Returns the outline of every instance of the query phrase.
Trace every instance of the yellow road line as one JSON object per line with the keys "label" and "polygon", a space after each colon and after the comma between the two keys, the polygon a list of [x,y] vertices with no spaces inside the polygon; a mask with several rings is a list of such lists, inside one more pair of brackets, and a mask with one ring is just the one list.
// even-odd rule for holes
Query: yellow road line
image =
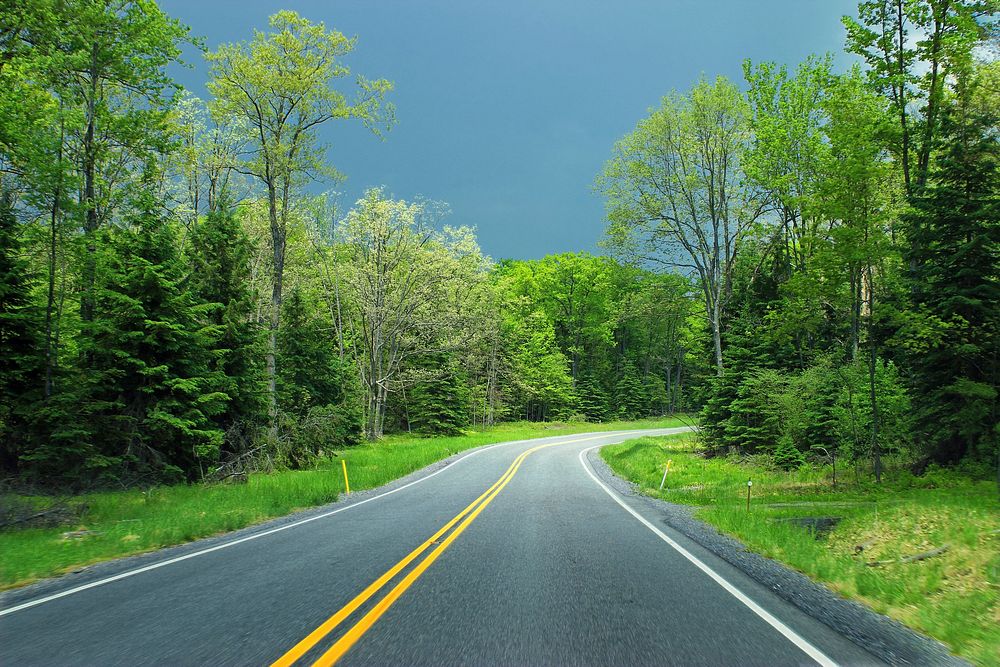
{"label": "yellow road line", "polygon": [[490,495],[436,548],[422,561],[360,620],[318,659],[313,663],[313,667],[329,667],[342,657],[371,627],[388,609],[424,572],[472,522],[512,479],[528,454],[544,446],[526,451],[516,462],[516,467]]}
{"label": "yellow road line", "polygon": [[[424,542],[367,587],[347,604],[277,660],[270,667],[289,667],[312,648],[412,562],[464,517],[473,513],[373,609],[314,664],[332,664],[347,650],[430,565],[493,499],[511,479],[528,455],[546,447],[569,444],[607,437],[608,433],[595,436],[536,446],[520,454],[495,483]],[[346,646],[341,643],[353,633],[353,638]],[[337,646],[342,646],[342,650],[334,655]],[[372,614],[381,608],[377,615]],[[367,625],[360,627],[367,620]]]}
{"label": "yellow road line", "polygon": [[498,486],[517,465],[517,458],[502,476],[488,489],[423,543],[411,552],[367,587],[347,604],[272,664],[271,667],[289,667],[380,589],[474,508],[477,504]]}

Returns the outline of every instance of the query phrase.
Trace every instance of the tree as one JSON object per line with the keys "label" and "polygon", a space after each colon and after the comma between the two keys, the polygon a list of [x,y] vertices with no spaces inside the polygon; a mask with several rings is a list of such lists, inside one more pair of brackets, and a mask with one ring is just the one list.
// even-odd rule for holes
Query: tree
{"label": "tree", "polygon": [[207,87],[215,97],[211,109],[217,118],[238,117],[253,133],[239,168],[259,180],[266,189],[272,257],[272,295],[266,369],[269,392],[269,412],[273,431],[278,409],[276,389],[276,342],[280,321],[287,232],[293,191],[316,174],[336,175],[335,171],[324,163],[325,147],[318,142],[317,130],[322,124],[335,119],[357,119],[377,134],[380,126],[387,127],[392,123],[392,107],[383,101],[393,84],[383,79],[369,81],[359,75],[356,80],[358,92],[353,101],[333,87],[334,82],[350,75],[350,70],[341,60],[355,48],[356,40],[312,22],[291,11],[280,11],[269,18],[271,33],[256,31],[250,43],[225,44],[206,56],[211,64],[211,79]]}
{"label": "tree", "polygon": [[646,416],[648,400],[642,378],[631,360],[626,360],[621,371],[615,386],[614,399],[617,415],[620,419],[627,420],[636,419]]}
{"label": "tree", "polygon": [[242,118],[230,116],[212,118],[204,102],[186,91],[182,91],[175,101],[170,119],[172,134],[178,147],[167,158],[169,187],[166,195],[172,199],[173,212],[190,227],[196,227],[200,216],[217,211],[222,206],[228,205],[233,197],[239,200],[239,192],[244,184],[241,179],[233,179],[238,156],[248,142],[249,134]]}
{"label": "tree", "polygon": [[[845,16],[842,20],[847,30],[847,50],[864,58],[869,67],[868,74],[873,87],[889,101],[898,123],[893,143],[894,153],[900,163],[907,195],[926,184],[932,153],[939,134],[941,109],[945,98],[945,83],[952,69],[966,66],[977,43],[995,30],[997,12],[1000,7],[995,0],[864,0],[858,4],[859,20]],[[920,109],[920,116],[914,117],[914,108]]]}
{"label": "tree", "polygon": [[723,373],[722,335],[724,311],[733,263],[751,227],[763,213],[765,201],[757,187],[746,182],[740,170],[749,142],[747,105],[736,86],[721,76],[713,83],[702,80],[686,96],[675,92],[663,98],[662,104],[630,134],[616,144],[615,153],[596,182],[607,198],[609,244],[624,253],[692,272],[697,276],[714,344],[714,354],[717,376]]}
{"label": "tree", "polygon": [[968,456],[987,459],[997,456],[1000,371],[1000,188],[1000,153],[996,141],[997,108],[986,109],[973,103],[974,89],[978,82],[967,74],[958,90],[956,104],[944,111],[942,131],[943,141],[937,167],[933,170],[926,189],[913,199],[913,210],[906,218],[911,245],[907,256],[916,268],[912,278],[913,298],[919,319],[904,330],[914,373],[917,428],[930,459],[946,464]]}
{"label": "tree", "polygon": [[60,15],[66,24],[64,48],[68,56],[60,64],[60,93],[66,106],[82,107],[80,127],[70,127],[77,143],[78,166],[82,182],[80,201],[87,247],[83,271],[84,287],[80,313],[85,321],[93,317],[96,261],[96,232],[128,196],[124,184],[130,184],[131,176],[156,154],[167,150],[169,139],[167,125],[168,93],[176,87],[164,68],[179,58],[181,44],[188,40],[188,28],[163,13],[155,3],[144,0],[78,0],[70,3]]}
{"label": "tree", "polygon": [[891,226],[895,211],[891,166],[885,158],[881,137],[886,119],[882,102],[862,87],[859,73],[856,68],[850,75],[841,77],[831,96],[828,133],[831,147],[825,182],[828,214],[839,222],[832,231],[836,252],[849,275],[851,295],[851,356],[855,355],[859,345],[861,321],[865,320],[868,349],[869,393],[872,413],[870,443],[877,481],[881,481],[881,441],[876,380],[879,350],[878,322],[882,314],[880,297],[887,295],[888,274],[894,257]]}
{"label": "tree", "polygon": [[0,195],[0,443],[0,469],[8,472],[16,471],[24,437],[26,411],[33,393],[37,395],[41,387],[37,375],[40,365],[37,335],[37,315],[34,311],[30,294],[31,286],[27,263],[23,257],[17,221],[14,214],[12,195],[4,190]]}
{"label": "tree", "polygon": [[338,227],[338,236],[346,246],[346,262],[343,279],[349,302],[348,317],[359,351],[359,370],[366,396],[366,436],[371,439],[382,437],[389,394],[402,382],[407,360],[431,353],[447,351],[462,339],[461,313],[474,289],[485,263],[469,229],[463,228],[435,232],[430,226],[442,213],[431,203],[387,199],[381,190],[373,189],[357,202]]}
{"label": "tree", "polygon": [[576,402],[572,379],[568,372],[568,361],[556,344],[554,329],[543,311],[535,310],[509,317],[505,323],[505,339],[510,344],[515,370],[513,379],[525,419],[538,421],[567,416],[573,412]]}
{"label": "tree", "polygon": [[765,190],[778,213],[784,242],[777,249],[788,257],[788,267],[806,272],[809,260],[815,251],[824,219],[817,204],[818,172],[827,147],[823,140],[822,125],[825,116],[823,107],[830,85],[830,58],[820,59],[811,57],[797,67],[793,75],[789,76],[786,67],[764,62],[754,68],[749,60],[744,62],[745,77],[749,85],[748,96],[751,111],[752,145],[743,163],[745,173]]}
{"label": "tree", "polygon": [[215,424],[226,433],[225,449],[230,453],[242,453],[246,443],[252,441],[260,416],[266,409],[265,390],[259,352],[261,345],[261,329],[254,317],[256,295],[251,287],[250,272],[251,245],[235,211],[223,200],[190,232],[190,286],[199,301],[211,306],[203,313],[204,322],[214,328],[215,332],[210,348],[212,359],[211,367],[220,373],[224,383],[221,389],[230,397],[224,411],[212,417]]}
{"label": "tree", "polygon": [[[212,419],[223,412],[230,397],[220,389],[226,384],[220,372],[212,367],[211,349],[219,329],[203,322],[203,314],[211,307],[199,301],[188,287],[174,232],[153,209],[155,205],[147,193],[135,206],[141,212],[128,227],[104,231],[98,263],[94,317],[86,324],[80,343],[90,362],[78,380],[80,409],[88,416],[89,445],[76,473],[90,477],[150,477],[154,480],[196,479],[203,475],[207,466],[217,462],[224,435]],[[60,460],[60,443],[73,429],[59,431],[54,443],[43,443],[31,457],[40,467],[71,472],[67,462]]]}
{"label": "tree", "polygon": [[611,342],[614,323],[612,284],[612,264],[608,258],[595,257],[585,253],[566,253],[558,255],[550,255],[532,264],[532,285],[535,300],[545,308],[554,325],[558,343],[570,361],[570,373],[575,383],[580,374],[582,363],[588,363],[587,355]]}
{"label": "tree", "polygon": [[459,435],[463,427],[468,426],[468,387],[462,371],[454,359],[445,354],[431,354],[421,360],[418,365],[426,369],[427,378],[417,382],[406,392],[408,424],[413,430],[422,433],[444,435]]}

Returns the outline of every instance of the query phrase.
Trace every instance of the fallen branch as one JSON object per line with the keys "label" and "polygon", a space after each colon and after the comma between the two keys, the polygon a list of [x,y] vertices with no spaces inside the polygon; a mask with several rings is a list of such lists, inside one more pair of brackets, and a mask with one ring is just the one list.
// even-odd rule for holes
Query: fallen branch
{"label": "fallen branch", "polygon": [[898,563],[910,563],[925,560],[942,554],[948,551],[950,547],[949,543],[942,546],[920,553],[896,559],[877,561],[872,561],[865,563],[869,567],[880,567],[886,565]]}
{"label": "fallen branch", "polygon": [[921,561],[945,553],[949,548],[949,544],[945,544],[940,547],[928,551],[905,557],[899,560],[901,563],[905,563]]}

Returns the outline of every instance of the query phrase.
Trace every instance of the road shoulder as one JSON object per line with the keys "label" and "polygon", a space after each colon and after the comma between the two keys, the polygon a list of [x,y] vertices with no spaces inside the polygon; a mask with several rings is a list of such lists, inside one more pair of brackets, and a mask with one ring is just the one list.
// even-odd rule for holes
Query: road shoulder
{"label": "road shoulder", "polygon": [[844,599],[820,584],[778,562],[751,552],[738,540],[722,534],[714,527],[693,517],[694,508],[667,502],[641,494],[633,484],[615,475],[595,448],[588,452],[587,461],[593,471],[631,507],[652,523],[667,526],[730,565],[783,600],[852,641],[888,664],[968,665],[964,661],[950,654],[944,645],[913,630],[854,601]]}

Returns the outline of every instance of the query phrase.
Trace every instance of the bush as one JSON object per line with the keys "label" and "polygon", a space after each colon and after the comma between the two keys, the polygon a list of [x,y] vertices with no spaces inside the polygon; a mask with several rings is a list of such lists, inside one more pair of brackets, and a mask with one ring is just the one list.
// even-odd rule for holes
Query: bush
{"label": "bush", "polygon": [[352,403],[336,405],[332,404],[312,407],[302,416],[283,414],[280,421],[279,440],[277,447],[277,464],[295,469],[311,468],[326,451],[356,445],[361,441],[361,417],[359,408]]}
{"label": "bush", "polygon": [[805,462],[805,456],[792,442],[790,436],[784,435],[779,440],[773,456],[775,465],[782,470],[789,471],[800,468]]}

